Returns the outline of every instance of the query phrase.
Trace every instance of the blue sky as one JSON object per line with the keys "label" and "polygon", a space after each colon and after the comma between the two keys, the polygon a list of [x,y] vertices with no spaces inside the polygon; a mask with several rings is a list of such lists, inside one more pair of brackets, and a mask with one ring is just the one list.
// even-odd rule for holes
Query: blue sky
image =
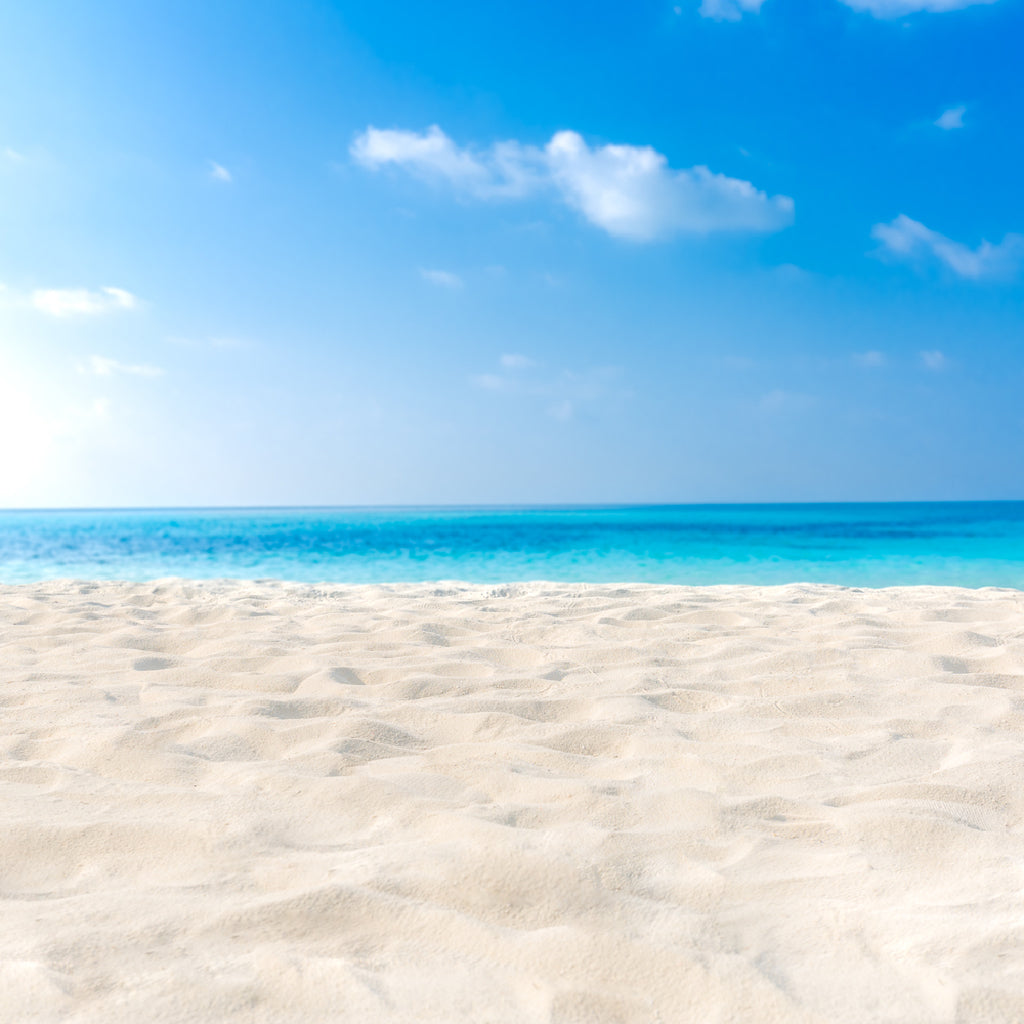
{"label": "blue sky", "polygon": [[1024,7],[1020,0],[706,0],[690,3],[395,3],[39,0],[0,11],[0,506],[763,501],[1024,498],[1024,201],[1021,197]]}

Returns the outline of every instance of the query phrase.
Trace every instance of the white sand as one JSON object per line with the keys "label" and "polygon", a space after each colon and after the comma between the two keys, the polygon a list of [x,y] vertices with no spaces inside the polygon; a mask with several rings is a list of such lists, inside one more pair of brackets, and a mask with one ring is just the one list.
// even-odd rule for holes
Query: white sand
{"label": "white sand", "polygon": [[4,1021],[497,1022],[1024,1021],[1024,593],[1005,590],[571,586],[567,585],[339,587],[173,582],[147,585],[55,584],[0,588],[0,1016]]}

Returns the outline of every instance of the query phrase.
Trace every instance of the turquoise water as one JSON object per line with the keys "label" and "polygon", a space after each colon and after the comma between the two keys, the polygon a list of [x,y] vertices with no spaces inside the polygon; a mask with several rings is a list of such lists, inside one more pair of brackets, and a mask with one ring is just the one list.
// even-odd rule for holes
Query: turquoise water
{"label": "turquoise water", "polygon": [[0,512],[0,582],[15,583],[60,578],[145,580],[172,576],[192,578],[271,578],[313,582],[385,582],[454,579],[478,582],[537,580],[605,582],[647,581],[691,584],[821,582],[860,586],[939,584],[1024,588],[1024,502],[979,503],[667,506],[585,508],[441,508],[45,511]]}

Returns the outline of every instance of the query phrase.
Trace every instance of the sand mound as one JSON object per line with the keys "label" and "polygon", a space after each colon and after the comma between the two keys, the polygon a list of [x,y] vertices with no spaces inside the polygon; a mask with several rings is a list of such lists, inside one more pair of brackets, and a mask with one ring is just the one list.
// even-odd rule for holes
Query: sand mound
{"label": "sand mound", "polygon": [[0,1018],[12,1021],[481,1022],[1024,1021],[1024,593],[1004,590],[580,586],[576,585],[327,587],[170,582],[143,585],[53,584],[0,588]]}

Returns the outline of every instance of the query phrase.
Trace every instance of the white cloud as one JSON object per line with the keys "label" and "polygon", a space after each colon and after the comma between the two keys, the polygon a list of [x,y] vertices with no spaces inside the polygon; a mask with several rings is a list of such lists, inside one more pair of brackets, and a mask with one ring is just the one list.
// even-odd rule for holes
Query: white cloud
{"label": "white cloud", "polygon": [[996,0],[840,0],[847,6],[857,11],[866,12],[879,19],[893,19],[920,12],[941,13],[961,9],[978,4],[986,4],[996,2]]}
{"label": "white cloud", "polygon": [[928,369],[934,371],[940,371],[948,367],[949,362],[946,356],[940,350],[920,351],[920,355],[923,365]]}
{"label": "white cloud", "polygon": [[539,402],[548,416],[558,420],[570,420],[579,410],[612,407],[632,397],[632,393],[617,384],[621,371],[615,367],[596,367],[581,371],[565,370],[557,372],[545,372],[539,363],[522,355],[511,354],[500,357],[501,372],[477,374],[470,379],[477,388]]}
{"label": "white cloud", "polygon": [[664,156],[649,146],[608,145],[590,148],[578,133],[565,131],[556,134],[546,148],[551,172],[566,201],[612,235],[637,240],[648,240],[679,231],[704,233],[719,230],[772,231],[789,225],[793,217],[793,200],[782,196],[770,198],[746,181],[711,172],[706,166],[677,171],[670,169]]}
{"label": "white cloud", "polygon": [[744,12],[758,13],[764,0],[702,0],[699,12],[702,16],[716,20],[739,21]]}
{"label": "white cloud", "polygon": [[428,282],[437,286],[452,289],[458,289],[462,288],[464,283],[462,279],[459,275],[444,270],[430,269],[420,269],[419,273],[422,278]]}
{"label": "white cloud", "polygon": [[19,163],[23,162],[25,159],[24,155],[9,147],[4,149],[3,154],[6,159],[12,162]]}
{"label": "white cloud", "polygon": [[497,143],[484,153],[476,154],[467,149],[458,147],[436,124],[423,133],[404,130],[380,130],[371,126],[357,136],[350,148],[350,153],[357,162],[372,170],[392,163],[428,179],[445,180],[470,193],[483,198],[523,195],[534,186],[532,167],[539,159],[539,151],[511,142]]}
{"label": "white cloud", "polygon": [[166,372],[163,368],[150,365],[129,365],[110,358],[94,355],[90,357],[89,371],[98,376],[109,376],[115,374],[123,374],[147,377],[151,378],[161,376]]}
{"label": "white cloud", "polygon": [[[939,13],[962,9],[977,4],[993,3],[997,0],[839,0],[844,4],[855,11],[868,13],[879,19],[893,19],[920,12]],[[765,0],[702,0],[699,10],[701,16],[721,21],[739,21],[745,12],[758,13]]]}
{"label": "white cloud", "polygon": [[610,145],[590,147],[576,131],[558,131],[543,149],[512,141],[500,143],[481,153],[458,147],[436,124],[423,133],[379,130],[371,127],[357,137],[350,148],[355,161],[372,170],[391,164],[431,180],[446,181],[459,190],[480,199],[518,198],[543,190],[553,191],[563,202],[582,213],[592,223],[617,237],[646,241],[680,232],[704,233],[723,230],[776,231],[793,222],[793,201],[785,196],[770,197],[746,181],[711,172],[704,165],[678,171],[669,167],[667,159],[650,146]]}
{"label": "white cloud", "polygon": [[960,105],[946,110],[933,122],[935,126],[945,131],[963,128],[963,117],[966,111],[966,106]]}
{"label": "white cloud", "polygon": [[128,310],[136,308],[138,301],[134,295],[123,289],[111,287],[105,287],[95,291],[84,289],[37,289],[31,293],[31,303],[37,310],[56,317],[66,317],[80,315],[95,315],[122,309]]}
{"label": "white cloud", "polygon": [[1006,278],[1014,274],[1024,254],[1024,237],[1008,233],[1002,242],[995,245],[983,240],[975,250],[952,240],[901,214],[888,224],[876,224],[870,234],[882,244],[878,254],[914,263],[936,261],[959,277],[974,280],[986,278]]}
{"label": "white cloud", "polygon": [[210,176],[213,180],[225,183],[230,183],[233,179],[232,175],[229,170],[217,162],[210,160]]}

